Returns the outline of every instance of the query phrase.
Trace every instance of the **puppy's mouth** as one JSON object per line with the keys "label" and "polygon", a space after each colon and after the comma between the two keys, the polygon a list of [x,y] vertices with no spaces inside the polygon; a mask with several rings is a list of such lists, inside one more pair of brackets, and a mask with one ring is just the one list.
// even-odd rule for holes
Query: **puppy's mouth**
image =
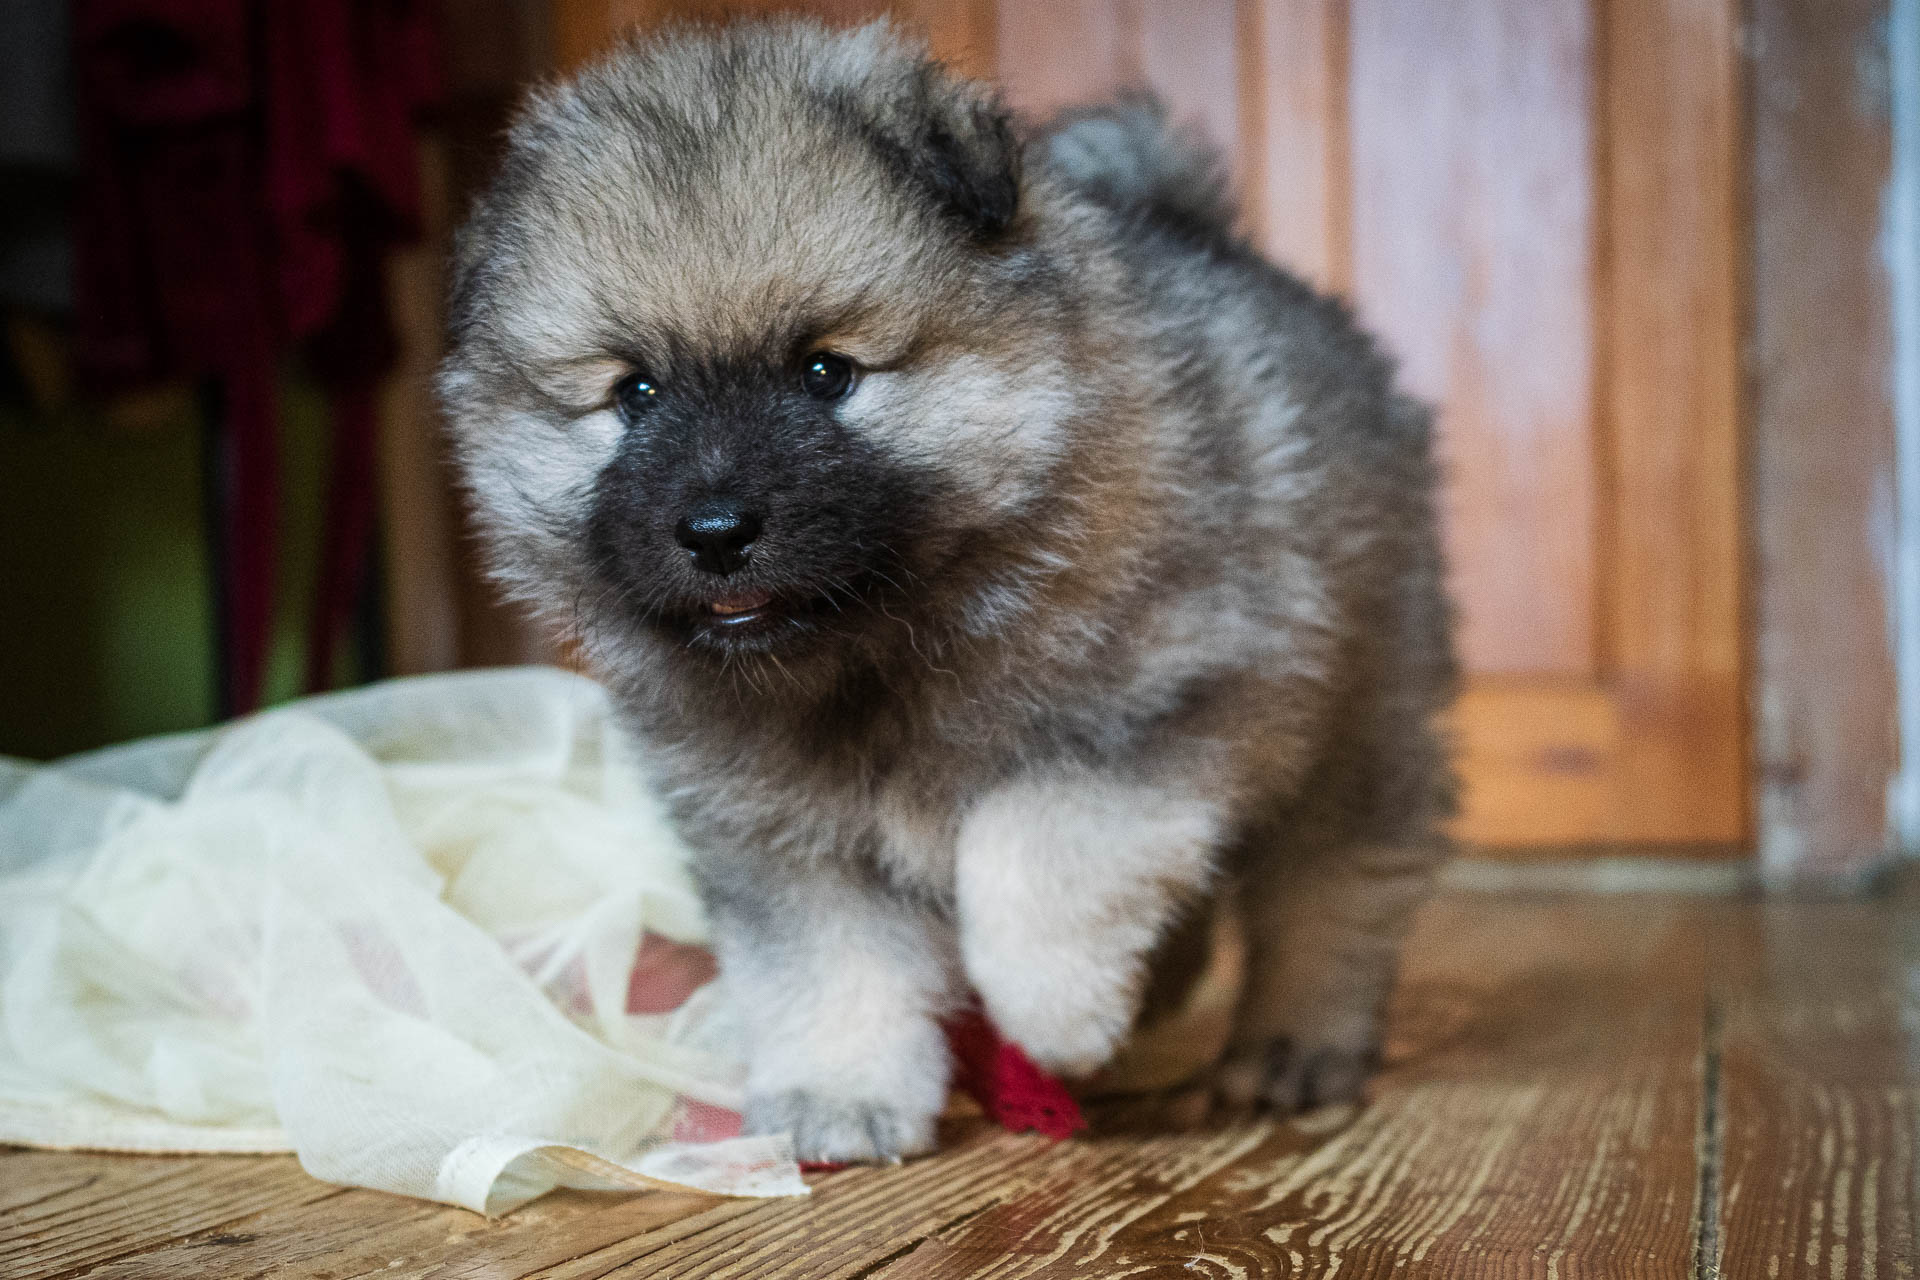
{"label": "puppy's mouth", "polygon": [[706,622],[719,627],[730,628],[749,625],[763,620],[773,612],[774,600],[772,593],[764,590],[752,590],[719,595],[708,602]]}
{"label": "puppy's mouth", "polygon": [[[751,650],[792,643],[816,633],[827,620],[844,616],[849,601],[829,593],[811,594],[804,591],[779,591],[758,587],[739,587],[719,591],[688,602],[676,613],[682,636],[698,644],[715,645],[729,651],[741,646]],[[663,620],[674,623],[676,615],[670,614]]]}
{"label": "puppy's mouth", "polygon": [[714,584],[651,615],[654,625],[691,649],[716,654],[763,652],[808,645],[849,629],[873,607],[872,588],[862,575],[855,574],[825,590],[800,584],[758,586]]}

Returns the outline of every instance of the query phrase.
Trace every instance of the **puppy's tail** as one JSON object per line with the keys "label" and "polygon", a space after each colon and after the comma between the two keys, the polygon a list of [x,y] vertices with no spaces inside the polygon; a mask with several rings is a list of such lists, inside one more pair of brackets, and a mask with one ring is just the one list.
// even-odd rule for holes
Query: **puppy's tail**
{"label": "puppy's tail", "polygon": [[1237,210],[1229,192],[1224,165],[1215,151],[1195,134],[1170,127],[1161,103],[1143,95],[1106,106],[1067,113],[1048,126],[1037,139],[1050,168],[1072,186],[1099,203],[1124,215],[1143,217],[1189,239],[1210,245],[1230,236]]}

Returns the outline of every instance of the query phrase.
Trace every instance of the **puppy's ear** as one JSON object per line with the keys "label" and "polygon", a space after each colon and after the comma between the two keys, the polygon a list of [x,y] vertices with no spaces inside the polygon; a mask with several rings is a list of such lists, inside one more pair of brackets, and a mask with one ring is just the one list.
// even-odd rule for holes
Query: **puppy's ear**
{"label": "puppy's ear", "polygon": [[1006,230],[1018,212],[1021,152],[1009,114],[985,87],[952,77],[936,64],[921,62],[897,83],[886,106],[874,115],[860,109],[851,94],[837,102],[845,116],[854,120],[904,183],[973,238],[990,241]]}
{"label": "puppy's ear", "polygon": [[919,136],[909,141],[911,163],[918,177],[942,208],[981,239],[992,239],[1007,229],[1018,211],[1021,154],[1008,112],[985,88],[951,79],[937,67],[928,66],[922,72]]}

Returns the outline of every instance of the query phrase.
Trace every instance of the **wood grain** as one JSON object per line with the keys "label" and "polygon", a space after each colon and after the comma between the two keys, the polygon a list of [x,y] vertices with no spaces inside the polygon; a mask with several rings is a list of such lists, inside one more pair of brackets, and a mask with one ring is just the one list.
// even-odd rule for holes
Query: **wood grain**
{"label": "wood grain", "polygon": [[619,36],[632,29],[644,30],[671,20],[723,21],[731,17],[786,13],[805,13],[838,26],[854,25],[885,16],[926,38],[933,55],[970,75],[989,76],[995,71],[996,10],[992,0],[835,0],[815,0],[801,5],[785,0],[551,0],[551,27],[555,66],[566,71],[607,48]]}
{"label": "wood grain", "polygon": [[290,1157],[127,1156],[0,1150],[0,1274],[15,1280],[46,1280],[94,1272],[97,1264],[208,1233],[268,1208],[303,1206],[340,1196],[340,1189],[308,1178]]}
{"label": "wood grain", "polygon": [[1753,6],[1753,509],[1758,568],[1757,725],[1761,862],[1773,879],[1858,876],[1886,853],[1886,784],[1896,767],[1895,679],[1885,620],[1887,606],[1874,541],[1893,465],[1888,284],[1880,240],[1891,144],[1885,87],[1884,4],[1870,0],[1758,0]]}
{"label": "wood grain", "polygon": [[658,0],[552,0],[551,11],[553,52],[555,69],[562,72],[571,71],[605,49],[624,32],[635,25],[653,25],[671,14],[673,6]]}
{"label": "wood grain", "polygon": [[702,1196],[660,1193],[627,1198],[558,1192],[506,1218],[490,1221],[468,1211],[366,1191],[331,1188],[333,1197],[304,1204],[279,1206],[226,1223],[218,1232],[172,1242],[85,1272],[89,1280],[191,1280],[212,1275],[228,1280],[335,1280],[346,1277],[436,1278],[529,1275],[593,1252],[618,1240],[708,1218],[737,1216],[746,1206]]}
{"label": "wood grain", "polygon": [[1740,177],[1742,84],[1736,43],[1736,0],[1617,0],[1605,10],[1603,116],[1607,132],[1605,337],[1607,544],[1602,655],[1627,720],[1626,784],[1646,815],[1662,815],[1696,839],[1742,840],[1748,833],[1744,674],[1739,348],[1743,227]]}
{"label": "wood grain", "polygon": [[1911,1044],[1916,1002],[1908,977],[1920,961],[1920,937],[1912,914],[1865,903],[1785,903],[1717,914],[1713,931],[1713,980],[1718,1008],[1716,1168],[1720,1208],[1715,1236],[1719,1274],[1732,1279],[1805,1275],[1841,1280],[1913,1276],[1920,1252],[1916,1247],[1916,1139],[1920,1139],[1920,1099]]}
{"label": "wood grain", "polygon": [[869,1274],[916,1243],[1011,1196],[1018,1196],[1060,1158],[1083,1158],[1077,1149],[1056,1149],[1043,1139],[985,1132],[976,1127],[971,1138],[936,1160],[917,1162],[900,1169],[861,1167],[821,1178],[811,1199],[761,1202],[734,1220],[700,1222],[694,1230],[670,1229],[537,1274],[540,1280],[583,1280],[604,1275],[661,1277],[838,1276]]}
{"label": "wood grain", "polygon": [[998,74],[1011,104],[1031,120],[1043,120],[1063,109],[1109,100],[1122,91],[1149,89],[1164,102],[1175,124],[1197,130],[1217,147],[1232,174],[1238,176],[1243,128],[1240,97],[1239,19],[1234,0],[1204,0],[1178,5],[1139,0],[1002,0],[998,5]]}
{"label": "wood grain", "polygon": [[998,77],[1011,104],[1030,119],[1045,119],[1061,109],[1108,97],[1119,87],[1143,85],[1136,6],[1123,0],[1002,0],[997,6]]}
{"label": "wood grain", "polygon": [[1620,789],[1623,728],[1616,700],[1596,682],[1483,679],[1468,685],[1450,718],[1466,795],[1456,835],[1476,847],[1511,848],[1533,845],[1552,847],[1616,840],[1623,800]]}
{"label": "wood grain", "polygon": [[[1409,975],[1396,1004],[1388,1070],[1374,1085],[1370,1103],[1349,1126],[1315,1142],[1296,1125],[1247,1155],[1076,1255],[1081,1271],[996,1270],[994,1274],[1089,1274],[1097,1258],[1101,1274],[1422,1276],[1682,1274],[1692,1247],[1691,1200],[1674,1192],[1692,1179],[1704,956],[1682,907],[1586,903],[1528,905],[1470,901],[1438,904],[1424,913],[1409,947]],[[991,1213],[967,1225],[968,1233],[989,1229]],[[917,1275],[904,1264],[882,1275]]]}
{"label": "wood grain", "polygon": [[910,27],[925,33],[932,55],[964,74],[988,79],[995,74],[998,50],[997,7],[993,0],[909,0],[893,7],[895,16]]}
{"label": "wood grain", "polygon": [[687,1195],[553,1195],[495,1223],[461,1210],[315,1183],[286,1158],[166,1158],[0,1150],[0,1274],[55,1280],[199,1277],[478,1277],[580,1280],[602,1277],[838,1278],[1128,1276],[1554,1277],[1719,1276],[1879,1280],[1914,1275],[1919,1094],[1910,1040],[1917,1009],[1907,976],[1920,964],[1920,908],[1914,903],[1749,902],[1647,897],[1503,899],[1458,895],[1433,902],[1419,918],[1392,1013],[1387,1065],[1361,1110],[1327,1109],[1288,1123],[1249,1119],[1191,1133],[1139,1128],[1139,1117],[1102,1111],[1095,1135],[1055,1145],[955,1120],[939,1157],[819,1176],[811,1199],[753,1203]]}
{"label": "wood grain", "polygon": [[1266,254],[1323,290],[1345,294],[1352,285],[1351,182],[1349,147],[1347,1],[1343,0],[1252,0],[1242,6],[1241,47],[1242,184],[1255,237]]}
{"label": "wood grain", "polygon": [[[1619,692],[1596,681],[1495,678],[1471,680],[1449,717],[1466,796],[1454,834],[1477,850],[1508,858],[1584,856],[1603,852],[1721,860],[1749,858],[1750,850],[1736,830],[1730,834],[1707,805],[1664,808],[1639,785],[1650,718],[1692,692],[1678,689],[1665,708],[1633,710]],[[1684,734],[1729,713],[1722,698],[1718,704],[1695,705],[1671,732]]]}
{"label": "wood grain", "polygon": [[443,94],[422,128],[419,149],[421,240],[391,255],[386,270],[387,294],[398,346],[396,367],[381,390],[379,473],[388,673],[398,675],[444,670],[466,663],[509,660],[532,647],[516,640],[528,631],[516,612],[503,605],[478,564],[476,541],[464,527],[432,379],[443,350],[444,269],[454,226],[489,169],[509,109],[527,83],[545,72],[550,62],[548,14],[541,0],[470,0],[442,7],[437,21]]}
{"label": "wood grain", "polygon": [[1223,157],[1230,180],[1242,183],[1243,104],[1239,93],[1243,52],[1238,43],[1239,18],[1236,0],[1186,0],[1178,4],[1141,2],[1136,23],[1140,43],[1139,64],[1145,84],[1165,103],[1172,119],[1206,137]]}
{"label": "wood grain", "polygon": [[634,1240],[542,1275],[756,1276],[1009,1277],[1193,1271],[1203,1275],[1481,1274],[1517,1264],[1567,1274],[1623,1274],[1613,1267],[1682,1266],[1692,1247],[1691,1188],[1702,1009],[1702,948],[1680,908],[1501,907],[1478,903],[1439,906],[1424,917],[1409,959],[1417,974],[1397,1008],[1392,1070],[1379,1082],[1375,1102],[1346,1128],[1328,1134],[1326,1113],[1301,1126],[1245,1121],[1211,1133],[1092,1137],[1057,1147],[1004,1137],[979,1138],[956,1154],[900,1171],[854,1170],[823,1181],[816,1203],[768,1205],[662,1243]]}
{"label": "wood grain", "polygon": [[381,528],[388,674],[406,675],[451,669],[460,663],[459,602],[462,586],[453,502],[453,481],[432,381],[443,350],[444,246],[450,241],[452,211],[443,138],[435,136],[421,143],[422,208],[427,226],[421,243],[392,254],[387,265],[388,295],[399,351],[397,366],[381,392],[380,451]]}
{"label": "wood grain", "polygon": [[1353,5],[1350,28],[1353,291],[1362,319],[1386,337],[1412,390],[1440,405],[1441,449],[1449,473],[1444,506],[1464,665],[1475,674],[1596,675],[1596,540],[1594,266],[1595,164],[1591,6],[1584,0],[1465,0],[1440,6],[1419,0],[1371,0]]}

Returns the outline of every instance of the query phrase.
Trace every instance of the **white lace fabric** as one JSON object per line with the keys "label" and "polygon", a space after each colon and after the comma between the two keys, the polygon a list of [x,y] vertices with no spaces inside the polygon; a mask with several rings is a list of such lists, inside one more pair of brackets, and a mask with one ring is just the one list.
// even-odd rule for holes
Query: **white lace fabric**
{"label": "white lace fabric", "polygon": [[294,1152],[315,1177],[502,1213],[556,1186],[609,1189],[678,1186],[737,1196],[805,1193],[784,1138],[737,1138],[741,1071],[709,985],[703,918],[678,844],[625,750],[601,688],[557,669],[529,668],[411,678],[292,704],[210,731],[133,743],[42,767],[0,758],[0,1142],[133,1151]]}

